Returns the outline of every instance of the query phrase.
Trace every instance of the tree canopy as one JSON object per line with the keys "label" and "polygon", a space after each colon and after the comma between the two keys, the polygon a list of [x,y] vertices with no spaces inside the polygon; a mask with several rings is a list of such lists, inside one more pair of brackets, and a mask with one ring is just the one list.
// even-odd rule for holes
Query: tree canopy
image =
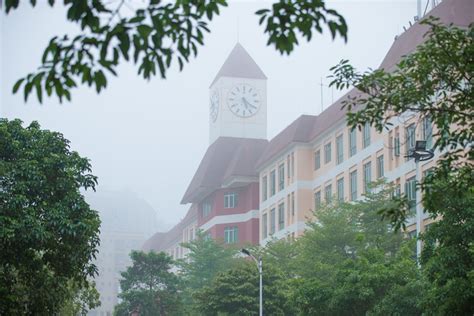
{"label": "tree canopy", "polygon": [[99,229],[100,221],[97,211],[90,209],[79,189],[94,189],[98,179],[92,175],[89,161],[70,149],[69,142],[59,133],[41,129],[37,121],[24,128],[20,120],[9,121],[5,119],[0,119],[0,280],[0,296],[2,300],[0,307],[0,314],[24,314],[51,315],[68,299],[71,292],[68,286],[71,282],[80,287],[87,283],[87,278],[96,275],[96,266],[90,262],[96,255],[99,242]]}
{"label": "tree canopy", "polygon": [[434,222],[430,224],[427,230],[422,237],[425,244],[422,255],[422,262],[423,268],[431,285],[425,299],[425,307],[427,312],[431,314],[443,314],[472,315],[474,311],[474,261],[474,172],[472,168],[466,166],[446,172],[437,172],[431,180],[424,205]]}
{"label": "tree canopy", "polygon": [[[334,80],[332,84],[339,88],[353,86],[360,92],[346,100],[344,104],[348,110],[348,123],[353,127],[360,127],[367,123],[372,124],[380,132],[386,128],[390,128],[390,119],[409,113],[420,121],[427,119],[433,126],[434,148],[441,158],[437,164],[418,186],[423,190],[422,203],[432,222],[421,237],[425,242],[422,254],[422,269],[428,283],[428,288],[423,297],[422,304],[424,311],[431,314],[449,314],[472,315],[474,253],[472,249],[474,220],[473,214],[474,166],[474,152],[472,144],[474,129],[473,85],[474,79],[474,23],[467,28],[461,28],[451,25],[444,25],[434,18],[428,18],[420,23],[429,26],[425,41],[417,47],[415,51],[405,57],[392,69],[381,69],[360,73],[345,60],[334,68]],[[397,226],[404,226],[407,215],[406,208],[400,207],[393,207],[381,213]]]}
{"label": "tree canopy", "polygon": [[[332,202],[315,211],[315,221],[309,223],[309,228],[297,242],[298,254],[294,261],[294,268],[299,278],[294,279],[292,297],[300,314],[336,315],[393,314],[394,308],[413,314],[418,310],[419,298],[394,294],[400,292],[413,292],[410,287],[413,287],[412,281],[420,280],[420,275],[413,257],[413,243],[409,241],[386,220],[381,220],[378,211],[386,205],[394,203],[392,186],[380,184],[377,190],[366,195],[364,200],[353,202]],[[394,297],[396,300],[387,305]],[[384,312],[377,312],[380,308]]]}
{"label": "tree canopy", "polygon": [[[207,26],[221,10],[228,5],[227,0],[182,0],[169,2],[157,0],[150,0],[144,5],[130,5],[127,0],[121,0],[114,2],[98,0],[84,1],[64,0],[64,4],[67,8],[67,20],[80,26],[82,31],[75,35],[63,35],[53,37],[44,51],[39,68],[17,81],[13,88],[15,94],[23,84],[24,101],[35,89],[40,104],[44,94],[51,96],[54,92],[62,103],[63,98],[71,100],[71,90],[79,85],[94,86],[98,94],[106,87],[108,75],[117,75],[117,68],[120,63],[130,61],[138,66],[138,74],[147,80],[158,74],[164,79],[168,70],[176,63],[181,71],[185,63],[197,55],[199,46],[204,44],[204,34],[211,31]],[[321,33],[326,25],[334,39],[338,35],[347,40],[347,25],[344,18],[335,10],[327,7],[325,1],[309,1],[299,0],[293,1],[277,0],[268,8],[264,8],[255,12],[260,18],[259,23],[265,25],[264,32],[268,34],[268,45],[272,45],[281,53],[290,54],[298,43],[298,36],[310,41],[315,32]],[[8,14],[18,7],[20,0],[5,0],[5,9]],[[56,0],[47,0],[52,7]],[[35,7],[37,0],[30,0],[31,4]],[[129,9],[126,15],[122,13],[123,8]]]}
{"label": "tree canopy", "polygon": [[134,311],[144,316],[165,315],[174,315],[179,308],[178,285],[178,277],[170,271],[173,260],[166,254],[162,252],[161,253],[132,251],[130,255],[133,264],[121,275],[120,286],[122,291],[119,295],[122,301],[115,308],[114,315],[123,316],[127,316]]}
{"label": "tree canopy", "polygon": [[[194,293],[193,297],[196,301],[196,309],[204,315],[258,315],[259,309],[259,277],[258,270],[254,262],[245,260],[235,267],[231,269],[219,273],[210,285],[206,286]],[[269,265],[264,268],[265,272],[263,275],[263,302],[264,313],[270,315],[289,315],[293,314],[287,298],[288,292],[288,284],[282,273]]]}

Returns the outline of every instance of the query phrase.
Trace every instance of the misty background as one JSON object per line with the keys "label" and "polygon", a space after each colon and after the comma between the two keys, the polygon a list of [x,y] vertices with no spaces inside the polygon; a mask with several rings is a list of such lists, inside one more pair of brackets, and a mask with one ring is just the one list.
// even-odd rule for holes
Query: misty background
{"label": "misty background", "polygon": [[[118,77],[109,77],[107,88],[98,96],[93,88],[82,87],[72,92],[72,101],[61,104],[54,98],[46,98],[41,106],[33,93],[25,105],[22,94],[12,95],[12,86],[19,78],[37,69],[43,51],[52,36],[67,34],[74,36],[80,28],[66,21],[66,10],[58,3],[51,9],[43,0],[34,9],[25,1],[15,10],[7,16],[2,12],[0,19],[0,117],[19,118],[28,123],[37,119],[43,128],[61,132],[71,143],[72,148],[91,160],[94,174],[99,177],[98,191],[104,196],[131,196],[131,208],[138,204],[149,214],[154,212],[157,220],[155,227],[147,227],[147,233],[170,228],[184,216],[188,206],[179,203],[208,146],[209,86],[224,61],[237,41],[243,45],[268,77],[268,134],[270,139],[302,114],[318,114],[321,110],[321,77],[324,85],[329,85],[329,69],[343,59],[350,59],[352,64],[362,70],[378,67],[395,38],[416,14],[416,0],[386,1],[331,1],[327,4],[340,12],[345,18],[349,27],[347,44],[340,38],[332,40],[328,30],[314,36],[310,44],[302,41],[290,56],[282,56],[272,47],[266,46],[267,37],[254,12],[271,5],[270,1],[233,1],[210,24],[211,33],[205,36],[205,46],[199,48],[198,56],[186,64],[182,73],[175,68],[168,72],[166,80],[156,77],[148,82],[137,76],[137,68],[131,63],[119,66]],[[340,96],[340,92],[323,87],[323,106],[327,107]],[[86,197],[97,208],[102,204],[95,202],[93,194]]]}

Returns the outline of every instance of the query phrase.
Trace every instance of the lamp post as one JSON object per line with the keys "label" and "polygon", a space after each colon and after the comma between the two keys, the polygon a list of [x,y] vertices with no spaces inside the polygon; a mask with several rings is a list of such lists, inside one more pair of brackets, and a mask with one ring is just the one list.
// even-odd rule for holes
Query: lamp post
{"label": "lamp post", "polygon": [[250,257],[254,260],[257,265],[259,274],[259,316],[263,316],[263,282],[262,275],[263,277],[262,263],[262,259],[260,255],[257,260],[247,249],[244,248],[240,251],[244,254]]}
{"label": "lamp post", "polygon": [[[426,149],[426,141],[420,140],[416,141],[415,148],[409,151],[406,157],[413,158],[415,159],[416,176],[415,178],[418,185],[421,181],[421,174],[419,166],[419,161],[426,161],[431,159],[435,156],[433,150]],[[415,202],[416,204],[416,235],[417,239],[416,246],[416,252],[418,264],[420,259],[422,246],[420,236],[421,230],[422,214],[423,212],[421,202],[421,192],[419,188],[416,188]]]}

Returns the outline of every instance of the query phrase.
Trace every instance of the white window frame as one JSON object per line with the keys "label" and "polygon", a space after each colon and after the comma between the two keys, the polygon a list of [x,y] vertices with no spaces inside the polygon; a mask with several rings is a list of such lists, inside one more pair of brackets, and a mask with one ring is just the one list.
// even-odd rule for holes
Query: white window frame
{"label": "white window frame", "polygon": [[238,204],[238,193],[236,192],[229,192],[224,194],[224,208],[227,209],[236,208]]}

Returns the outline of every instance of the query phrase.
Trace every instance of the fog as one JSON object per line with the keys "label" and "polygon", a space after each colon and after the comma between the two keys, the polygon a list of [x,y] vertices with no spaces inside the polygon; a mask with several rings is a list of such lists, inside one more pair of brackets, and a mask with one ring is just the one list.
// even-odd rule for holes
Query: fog
{"label": "fog", "polygon": [[[179,203],[209,144],[209,100],[208,87],[237,40],[243,45],[268,77],[268,136],[272,138],[301,114],[318,114],[321,110],[321,77],[328,85],[329,68],[345,58],[361,69],[377,67],[388,50],[396,35],[401,33],[416,13],[416,1],[336,1],[333,5],[346,19],[349,26],[348,43],[337,37],[333,42],[328,31],[316,35],[309,44],[303,41],[290,56],[282,56],[272,47],[266,46],[267,38],[254,12],[271,4],[263,1],[233,1],[210,25],[211,33],[205,36],[205,45],[199,48],[198,56],[186,64],[183,71],[171,70],[165,80],[157,77],[147,82],[136,75],[138,69],[132,64],[121,64],[117,77],[109,77],[108,87],[99,95],[92,89],[83,86],[72,93],[72,101],[61,104],[54,98],[45,99],[39,106],[34,93],[25,105],[22,94],[12,95],[11,90],[17,79],[34,70],[39,64],[43,49],[52,36],[67,33],[75,36],[79,28],[65,21],[65,9],[59,5],[51,9],[43,0],[34,10],[24,1],[19,9],[1,17],[0,117],[19,118],[27,123],[37,119],[44,128],[61,132],[71,143],[72,148],[91,160],[94,174],[99,177],[99,190],[130,191],[147,202],[156,212],[159,230],[169,228],[183,216],[188,207]],[[323,105],[327,106],[342,93],[323,87]]]}

